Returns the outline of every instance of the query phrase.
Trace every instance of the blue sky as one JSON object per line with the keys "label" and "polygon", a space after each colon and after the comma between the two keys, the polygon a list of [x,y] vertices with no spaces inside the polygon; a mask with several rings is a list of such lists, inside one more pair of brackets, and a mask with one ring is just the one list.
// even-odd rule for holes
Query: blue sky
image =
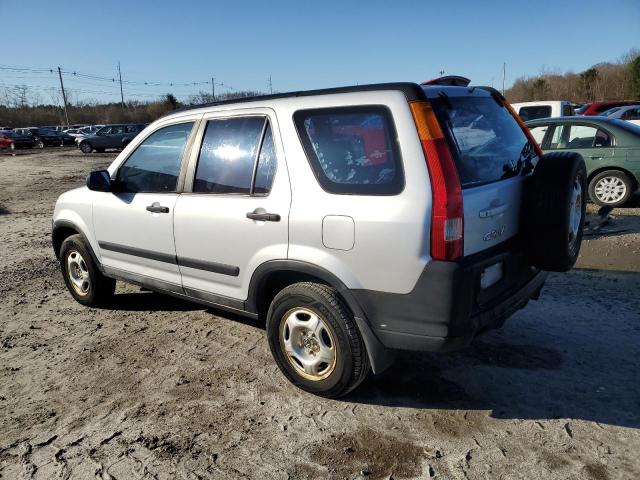
{"label": "blue sky", "polygon": [[[561,0],[431,1],[369,0],[365,2],[337,1],[179,1],[19,1],[1,0],[3,49],[0,66],[50,67],[107,77],[116,76],[117,62],[121,62],[124,80],[139,82],[207,82],[211,78],[240,90],[267,90],[269,74],[275,91],[283,91],[391,81],[420,81],[437,76],[439,71],[469,76],[475,84],[502,86],[502,63],[507,62],[507,87],[519,76],[539,74],[542,68],[559,71],[580,71],[600,61],[615,60],[633,47],[640,48],[640,0]],[[58,83],[57,73],[0,70],[0,89],[23,83],[39,93],[44,101],[51,101]],[[66,86],[76,99],[119,99],[119,90],[113,82],[64,75]],[[183,99],[199,90],[210,91],[211,86],[125,85],[125,98],[149,99],[169,91]],[[229,91],[218,84],[217,92]]]}

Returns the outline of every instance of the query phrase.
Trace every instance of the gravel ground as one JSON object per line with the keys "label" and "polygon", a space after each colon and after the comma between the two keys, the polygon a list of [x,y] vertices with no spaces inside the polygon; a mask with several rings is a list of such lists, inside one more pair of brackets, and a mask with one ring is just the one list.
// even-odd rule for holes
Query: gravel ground
{"label": "gravel ground", "polygon": [[82,183],[87,171],[109,164],[114,154],[84,156],[75,150],[50,149],[16,156],[0,155],[0,477],[10,479],[252,478],[277,479],[295,478],[590,479],[628,479],[640,477],[640,233],[640,207],[618,209],[602,228],[592,205],[588,236],[578,268],[568,274],[551,276],[541,299],[515,315],[504,328],[481,337],[467,350],[445,355],[401,354],[393,368],[379,376],[370,376],[356,392],[342,400],[325,400],[303,393],[286,382],[270,357],[262,324],[120,284],[112,309],[88,309],[74,302],[65,288],[50,246],[51,214],[58,194]]}

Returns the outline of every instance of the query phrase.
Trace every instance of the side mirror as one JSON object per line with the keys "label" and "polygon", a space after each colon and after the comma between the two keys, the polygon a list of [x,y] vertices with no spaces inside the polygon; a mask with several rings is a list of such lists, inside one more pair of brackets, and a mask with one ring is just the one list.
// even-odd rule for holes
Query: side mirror
{"label": "side mirror", "polygon": [[90,173],[87,177],[86,183],[88,188],[93,191],[107,192],[111,191],[111,181],[109,173],[107,170],[98,170]]}

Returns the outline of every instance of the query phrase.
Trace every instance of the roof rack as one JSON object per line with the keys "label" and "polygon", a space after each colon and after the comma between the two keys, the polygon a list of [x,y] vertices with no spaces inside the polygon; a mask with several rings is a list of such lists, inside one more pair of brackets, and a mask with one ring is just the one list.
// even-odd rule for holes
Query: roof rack
{"label": "roof rack", "polygon": [[418,84],[410,82],[396,82],[390,83],[371,84],[312,90],[298,91],[283,93],[247,97],[215,102],[187,106],[169,112],[164,116],[180,112],[201,108],[215,106],[271,100],[296,97],[323,95],[346,93],[388,90],[394,90],[401,91],[406,97],[408,101],[421,100],[425,98],[423,90]]}

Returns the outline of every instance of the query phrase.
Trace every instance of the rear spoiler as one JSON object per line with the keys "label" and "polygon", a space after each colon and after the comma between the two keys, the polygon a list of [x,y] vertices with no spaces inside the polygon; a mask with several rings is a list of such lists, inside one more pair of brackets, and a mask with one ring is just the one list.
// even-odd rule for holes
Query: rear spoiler
{"label": "rear spoiler", "polygon": [[421,85],[431,85],[454,86],[460,86],[464,87],[468,86],[471,80],[465,77],[453,75],[444,76],[422,82]]}

